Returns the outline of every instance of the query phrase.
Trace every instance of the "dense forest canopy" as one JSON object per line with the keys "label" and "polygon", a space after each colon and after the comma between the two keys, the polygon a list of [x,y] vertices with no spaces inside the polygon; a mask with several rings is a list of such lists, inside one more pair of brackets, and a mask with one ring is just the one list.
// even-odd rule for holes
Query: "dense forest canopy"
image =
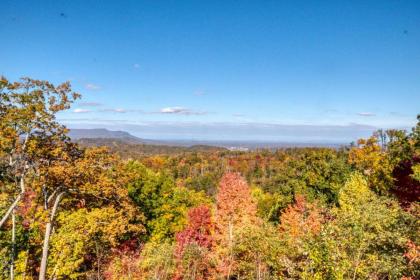
{"label": "dense forest canopy", "polygon": [[420,278],[419,235],[420,157],[420,114],[417,125],[410,131],[398,130],[379,130],[369,138],[340,149],[320,148],[295,148],[241,152],[206,147],[165,149],[158,146],[144,146],[141,153],[135,146],[118,143],[108,148],[89,143],[82,145],[72,142],[67,135],[68,129],[56,120],[57,113],[68,108],[80,95],[72,90],[69,83],[58,85],[28,78],[12,83],[2,76],[0,85],[0,279],[342,279],[416,279]]}

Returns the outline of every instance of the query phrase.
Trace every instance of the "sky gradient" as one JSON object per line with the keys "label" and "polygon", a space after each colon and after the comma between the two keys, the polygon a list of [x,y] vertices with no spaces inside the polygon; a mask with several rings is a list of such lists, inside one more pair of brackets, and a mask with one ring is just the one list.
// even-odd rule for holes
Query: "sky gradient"
{"label": "sky gradient", "polygon": [[420,112],[420,1],[180,1],[36,1],[2,0],[0,12],[0,32],[2,39],[0,46],[0,73],[13,81],[24,75],[57,83],[70,80],[74,88],[84,96],[68,112],[60,113],[58,118],[70,127],[92,127],[125,130],[141,137],[157,139],[257,140],[262,141],[320,141],[345,142],[369,135],[375,128],[408,128],[414,125],[416,114]]}

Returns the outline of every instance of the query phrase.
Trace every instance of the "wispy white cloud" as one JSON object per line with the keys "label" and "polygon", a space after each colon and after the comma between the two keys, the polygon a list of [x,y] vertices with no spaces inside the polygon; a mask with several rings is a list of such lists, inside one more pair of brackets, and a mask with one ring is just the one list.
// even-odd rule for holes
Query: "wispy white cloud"
{"label": "wispy white cloud", "polygon": [[85,85],[85,88],[89,90],[100,90],[101,88],[100,86],[92,83],[89,83]]}
{"label": "wispy white cloud", "polygon": [[128,111],[126,109],[120,108],[117,108],[113,109],[113,112],[120,113],[125,113]]}
{"label": "wispy white cloud", "polygon": [[368,117],[376,116],[376,114],[371,112],[359,112],[358,114],[359,116]]}
{"label": "wispy white cloud", "polygon": [[77,113],[87,113],[91,112],[91,110],[79,108],[77,108],[72,112]]}
{"label": "wispy white cloud", "polygon": [[82,102],[78,103],[79,106],[84,107],[95,107],[102,106],[102,104],[98,102]]}
{"label": "wispy white cloud", "polygon": [[126,113],[130,111],[134,111],[132,110],[128,110],[121,108],[111,108],[113,109],[108,108],[108,109],[101,110],[102,112],[106,112],[121,113]]}
{"label": "wispy white cloud", "polygon": [[162,113],[169,114],[175,114],[184,113],[188,111],[186,108],[180,107],[165,107],[167,108],[163,108],[159,111]]}
{"label": "wispy white cloud", "polygon": [[168,107],[162,108],[159,112],[159,113],[164,114],[170,114],[187,115],[203,115],[207,114],[207,112],[201,111],[195,111],[182,107],[174,106],[176,107]]}
{"label": "wispy white cloud", "polygon": [[68,124],[102,124],[105,126],[115,124],[128,123],[132,123],[130,120],[120,119],[97,118],[96,118],[60,118],[59,121]]}

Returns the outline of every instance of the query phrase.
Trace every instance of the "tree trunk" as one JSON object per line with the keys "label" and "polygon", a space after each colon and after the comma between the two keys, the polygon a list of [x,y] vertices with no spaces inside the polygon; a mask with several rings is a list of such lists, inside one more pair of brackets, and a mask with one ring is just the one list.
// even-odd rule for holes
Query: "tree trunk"
{"label": "tree trunk", "polygon": [[11,257],[10,274],[10,279],[13,280],[14,280],[14,270],[15,252],[15,238],[16,240],[15,233],[16,232],[15,229],[16,223],[15,218],[15,214],[13,209],[12,214],[12,244]]}
{"label": "tree trunk", "polygon": [[64,192],[62,192],[57,195],[53,207],[51,211],[50,218],[46,226],[43,244],[42,255],[41,263],[40,267],[39,280],[45,280],[46,278],[46,273],[48,257],[49,244],[52,228],[52,226],[58,206],[62,196],[64,195]]}
{"label": "tree trunk", "polygon": [[3,225],[7,220],[10,216],[17,205],[20,201],[22,196],[22,194],[19,194],[16,198],[15,200],[6,212],[2,218],[0,222],[0,227],[1,229]]}
{"label": "tree trunk", "polygon": [[20,179],[20,187],[21,191],[12,204],[3,216],[1,220],[0,221],[0,229],[1,229],[3,225],[7,220],[10,216],[17,205],[20,201],[25,191],[24,177],[23,175]]}

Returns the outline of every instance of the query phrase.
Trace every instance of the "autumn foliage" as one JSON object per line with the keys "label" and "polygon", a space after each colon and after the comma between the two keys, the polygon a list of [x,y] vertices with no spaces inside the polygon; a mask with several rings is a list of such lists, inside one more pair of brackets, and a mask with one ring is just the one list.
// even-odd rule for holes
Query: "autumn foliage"
{"label": "autumn foliage", "polygon": [[176,235],[175,239],[176,245],[174,254],[177,265],[176,275],[173,279],[182,279],[186,278],[193,279],[208,279],[211,272],[211,266],[209,265],[210,257],[210,253],[214,246],[213,235],[213,227],[214,227],[211,216],[211,212],[208,206],[203,205],[190,210],[188,214],[188,222],[187,227]]}
{"label": "autumn foliage", "polygon": [[194,208],[190,209],[188,216],[188,223],[186,229],[176,234],[175,240],[177,245],[175,253],[177,257],[182,257],[186,247],[192,244],[196,244],[196,245],[207,249],[211,249],[213,244],[213,240],[212,236],[213,232],[213,226],[210,209],[204,205]]}
{"label": "autumn foliage", "polygon": [[294,242],[305,237],[305,236],[318,234],[320,232],[323,221],[323,217],[321,212],[319,208],[314,204],[306,201],[305,197],[298,195],[295,199],[295,204],[288,206],[284,212],[281,216],[281,222],[279,228],[281,234],[287,233],[290,237],[292,242]]}
{"label": "autumn foliage", "polygon": [[[204,280],[228,279],[419,279],[419,257],[420,115],[413,131],[395,130],[379,131],[367,139],[360,139],[357,144],[338,149],[320,148],[297,148],[240,152],[219,148],[197,147],[183,148],[125,144],[95,140],[75,144],[67,135],[68,129],[56,120],[57,113],[67,109],[81,96],[72,90],[69,83],[54,85],[48,82],[26,78],[12,83],[2,76],[0,85],[0,279],[119,279]],[[96,147],[105,144],[112,148]]]}
{"label": "autumn foliage", "polygon": [[217,228],[221,231],[225,230],[221,228],[228,228],[230,224],[232,226],[245,222],[248,219],[255,220],[257,208],[255,203],[252,198],[250,189],[246,181],[237,173],[227,173],[221,178],[216,200],[216,214]]}

